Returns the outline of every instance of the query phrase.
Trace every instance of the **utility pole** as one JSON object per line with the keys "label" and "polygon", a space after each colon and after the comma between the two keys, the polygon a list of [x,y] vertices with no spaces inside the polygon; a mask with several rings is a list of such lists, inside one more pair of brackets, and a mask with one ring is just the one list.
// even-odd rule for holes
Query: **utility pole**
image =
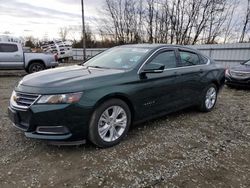
{"label": "utility pole", "polygon": [[83,47],[83,60],[85,63],[86,59],[86,40],[85,29],[85,25],[84,10],[84,0],[81,0],[82,10],[82,32],[83,38],[81,39],[83,39],[82,43]]}

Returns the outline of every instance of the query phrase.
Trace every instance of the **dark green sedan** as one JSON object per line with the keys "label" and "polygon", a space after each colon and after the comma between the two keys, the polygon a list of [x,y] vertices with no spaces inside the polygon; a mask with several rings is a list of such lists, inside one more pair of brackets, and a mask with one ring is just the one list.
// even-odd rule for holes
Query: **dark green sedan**
{"label": "dark green sedan", "polygon": [[25,135],[30,138],[47,140],[56,144],[78,144],[83,143],[88,139],[93,143],[100,147],[110,147],[120,142],[127,133],[131,125],[140,122],[175,111],[192,106],[198,107],[201,111],[208,112],[212,110],[216,103],[218,92],[224,84],[224,69],[215,64],[213,60],[201,54],[197,51],[183,46],[139,44],[141,45],[126,45],[112,48],[94,57],[82,65],[78,65],[43,71],[26,76],[18,83],[13,92],[10,101],[9,112],[9,116],[12,121],[14,126],[24,131]]}

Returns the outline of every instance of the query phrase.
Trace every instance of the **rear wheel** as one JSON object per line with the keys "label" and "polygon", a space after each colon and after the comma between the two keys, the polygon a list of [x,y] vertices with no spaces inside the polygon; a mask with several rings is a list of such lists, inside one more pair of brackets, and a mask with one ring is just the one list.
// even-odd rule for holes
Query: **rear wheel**
{"label": "rear wheel", "polygon": [[28,68],[28,73],[32,73],[41,71],[45,69],[45,67],[43,63],[39,62],[34,62],[30,64]]}
{"label": "rear wheel", "polygon": [[113,146],[117,144],[123,139],[127,132],[129,128],[131,121],[131,113],[126,103],[121,100],[117,99],[112,99],[110,100],[105,102],[98,107],[93,114],[91,120],[89,128],[89,138],[91,142],[100,147],[104,148]]}
{"label": "rear wheel", "polygon": [[212,84],[210,84],[204,91],[202,95],[202,97],[200,106],[200,110],[204,112],[208,112],[212,110],[214,107],[216,103],[217,99],[217,90],[218,92],[216,85]]}

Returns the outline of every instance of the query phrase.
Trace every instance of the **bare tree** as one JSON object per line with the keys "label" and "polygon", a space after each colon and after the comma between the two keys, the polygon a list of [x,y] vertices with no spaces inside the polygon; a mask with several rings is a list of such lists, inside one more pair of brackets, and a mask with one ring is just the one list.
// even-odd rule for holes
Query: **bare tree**
{"label": "bare tree", "polygon": [[139,34],[140,36],[143,29],[142,28],[143,10],[141,6],[142,6],[142,0],[141,1],[131,0],[106,0],[105,11],[104,15],[107,15],[106,21],[104,28],[102,29],[102,33],[105,29],[107,33],[112,34],[117,42],[121,44],[126,43],[132,43],[139,40]]}
{"label": "bare tree", "polygon": [[237,27],[236,26],[236,23],[233,19],[235,15],[235,11],[239,4],[239,0],[235,0],[233,1],[232,2],[230,6],[229,4],[228,12],[227,16],[228,18],[225,24],[224,33],[224,41],[222,42],[226,43],[232,36],[232,32],[233,28]]}
{"label": "bare tree", "polygon": [[[209,19],[208,12],[209,14],[209,8],[211,4],[211,0],[204,0],[206,1],[199,0],[198,5],[199,3],[198,9],[199,7],[199,10],[196,16],[195,15],[195,19],[193,27],[194,32],[193,37],[192,44],[198,43],[196,42],[198,41],[200,34],[201,36],[202,31],[207,27],[207,23]],[[191,37],[191,32],[190,35]]]}
{"label": "bare tree", "polygon": [[147,0],[147,14],[146,18],[147,26],[148,39],[149,43],[153,43],[153,27],[154,11],[154,6],[155,0]]}
{"label": "bare tree", "polygon": [[206,40],[205,43],[210,44],[216,43],[215,40],[222,30],[224,24],[226,20],[228,15],[227,0],[212,0],[209,14],[208,29],[208,35]]}
{"label": "bare tree", "polygon": [[67,37],[69,33],[69,28],[67,27],[62,27],[60,28],[59,29],[59,33],[58,33],[60,37],[62,40],[66,40]]}
{"label": "bare tree", "polygon": [[244,40],[248,25],[250,17],[250,0],[248,0],[247,5],[247,9],[246,13],[243,27],[241,35],[239,42],[243,42]]}
{"label": "bare tree", "polygon": [[25,47],[35,48],[36,46],[36,41],[33,36],[27,36],[29,37],[25,37]]}
{"label": "bare tree", "polygon": [[[105,3],[104,16],[101,27],[102,36],[108,36],[116,41],[117,44],[141,42],[158,43],[185,44],[208,43],[215,43],[219,41],[228,41],[235,33],[235,26],[236,22],[234,17],[234,13],[239,1],[240,0],[169,0],[106,0]],[[250,16],[249,9],[248,9],[241,38],[244,38],[245,34],[248,30],[248,21]],[[249,0],[248,1],[248,6],[249,8]]]}
{"label": "bare tree", "polygon": [[4,31],[3,34],[4,34],[8,35],[12,33],[9,31]]}

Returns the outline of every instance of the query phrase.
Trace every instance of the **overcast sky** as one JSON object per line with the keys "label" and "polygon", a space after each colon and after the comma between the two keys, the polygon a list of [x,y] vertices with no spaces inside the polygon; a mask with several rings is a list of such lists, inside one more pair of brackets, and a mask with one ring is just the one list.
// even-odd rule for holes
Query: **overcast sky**
{"label": "overcast sky", "polygon": [[[11,33],[11,35],[19,37],[20,36],[29,36],[31,35],[37,38],[42,38],[46,35],[51,39],[58,37],[58,32],[60,27],[77,26],[81,26],[81,0],[16,0],[0,0],[0,35],[7,31]],[[90,27],[96,27],[94,23],[93,23],[95,19],[98,19],[99,13],[98,9],[102,9],[104,0],[84,0],[85,4],[85,10],[86,22],[92,26]],[[78,38],[78,33],[74,33],[74,37]]]}
{"label": "overcast sky", "polygon": [[[21,36],[25,37],[29,36],[33,36],[36,38],[43,39],[47,35],[48,39],[59,38],[59,27],[77,27],[81,26],[81,0],[0,0],[0,35],[6,32],[10,32],[11,35],[17,37]],[[100,12],[103,9],[105,0],[84,0],[85,4],[85,16],[86,22],[90,25],[91,29],[94,34],[98,34],[98,31],[96,21],[102,16]],[[240,4],[235,13],[234,20],[242,21],[242,17],[240,15],[245,12],[247,0],[239,0]],[[72,38],[79,39],[80,37],[80,30],[77,32],[71,32],[69,38],[74,39]]]}

